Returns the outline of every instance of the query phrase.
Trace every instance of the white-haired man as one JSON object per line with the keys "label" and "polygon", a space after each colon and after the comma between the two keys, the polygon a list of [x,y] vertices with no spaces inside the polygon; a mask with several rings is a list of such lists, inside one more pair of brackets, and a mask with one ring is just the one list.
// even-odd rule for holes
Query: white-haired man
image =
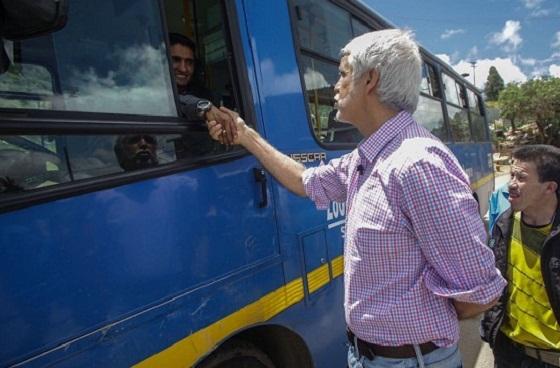
{"label": "white-haired man", "polygon": [[[238,133],[235,143],[241,144],[257,157],[269,172],[294,193],[311,198],[319,208],[327,208],[330,201],[346,201],[348,210],[344,253],[345,313],[350,343],[348,361],[349,367],[461,367],[461,360],[457,345],[459,333],[458,318],[466,318],[479,314],[494,304],[506,283],[495,267],[492,253],[486,246],[486,233],[466,176],[456,159],[444,144],[415,122],[412,116],[418,103],[421,74],[421,59],[418,47],[408,32],[400,30],[384,30],[366,34],[354,39],[341,50],[340,77],[335,87],[338,120],[351,123],[366,137],[355,150],[322,166],[307,169],[275,149],[236,116]],[[209,130],[214,139],[218,139],[223,128],[218,124],[210,121]]]}

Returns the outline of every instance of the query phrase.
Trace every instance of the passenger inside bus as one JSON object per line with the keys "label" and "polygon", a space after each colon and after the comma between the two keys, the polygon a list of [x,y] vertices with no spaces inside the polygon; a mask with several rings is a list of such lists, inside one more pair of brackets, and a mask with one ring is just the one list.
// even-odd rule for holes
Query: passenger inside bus
{"label": "passenger inside bus", "polygon": [[195,52],[195,43],[187,37],[177,33],[169,33],[170,51],[175,79],[181,104],[180,108],[185,117],[189,120],[195,120],[204,119],[209,121],[213,120],[219,122],[225,127],[227,136],[226,142],[229,143],[233,142],[233,135],[235,131],[235,124],[229,115],[221,112],[216,106],[221,104],[216,93],[213,93],[197,83],[194,78],[196,65]]}
{"label": "passenger inside bus", "polygon": [[155,136],[145,134],[143,135],[126,135],[118,137],[115,143],[114,151],[120,166],[126,171],[130,171],[158,166],[157,148],[158,149],[157,140]]}

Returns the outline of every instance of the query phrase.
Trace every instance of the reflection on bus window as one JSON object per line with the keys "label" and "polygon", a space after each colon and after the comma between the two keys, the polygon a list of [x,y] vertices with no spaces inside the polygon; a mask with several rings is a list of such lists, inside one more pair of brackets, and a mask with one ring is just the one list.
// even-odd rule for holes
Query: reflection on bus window
{"label": "reflection on bus window", "polygon": [[353,38],[350,14],[332,3],[318,0],[296,0],[295,2],[298,22],[297,25],[300,43],[302,47],[319,53],[334,59],[338,59],[340,50],[349,40]]}
{"label": "reflection on bus window", "polygon": [[355,18],[351,17],[347,11],[329,2],[323,2],[319,4],[318,0],[296,0],[295,4],[297,19],[297,30],[302,54],[300,66],[300,71],[303,76],[310,114],[310,122],[314,135],[323,144],[354,144],[362,140],[362,135],[350,124],[335,120],[336,112],[334,108],[334,87],[338,79],[338,67],[341,48],[348,43],[353,36],[370,31],[369,27]]}
{"label": "reflection on bus window", "polygon": [[471,141],[471,135],[470,131],[468,113],[466,109],[462,109],[448,104],[447,107],[448,112],[448,116],[451,132],[452,138],[454,142],[467,142]]}
{"label": "reflection on bus window", "polygon": [[49,109],[53,109],[53,83],[51,73],[44,67],[39,65],[19,63],[21,64],[13,64],[9,67],[8,71],[0,75],[0,106],[7,108]]}
{"label": "reflection on bus window", "polygon": [[473,135],[473,139],[478,142],[488,141],[487,129],[486,124],[486,120],[482,114],[482,110],[479,102],[479,98],[474,92],[467,88],[467,93],[469,106],[469,110],[471,121],[472,131]]}
{"label": "reflection on bus window", "polygon": [[414,116],[415,120],[429,130],[430,132],[443,141],[447,141],[447,132],[444,123],[444,118],[441,101],[432,99],[422,95],[420,95],[418,106],[413,116]]}
{"label": "reflection on bus window", "polygon": [[0,195],[30,190],[123,172],[141,170],[166,165],[181,160],[186,162],[196,160],[202,156],[221,152],[221,146],[209,138],[207,132],[201,129],[200,132],[195,132],[184,135],[129,134],[124,135],[52,136],[39,135],[27,136],[18,135],[0,136]]}
{"label": "reflection on bus window", "polygon": [[458,87],[456,82],[453,78],[446,74],[442,74],[443,78],[444,85],[445,91],[445,96],[448,103],[451,103],[458,106],[462,106],[459,95]]}
{"label": "reflection on bus window", "polygon": [[[75,0],[70,7],[67,25],[61,30],[46,36],[13,43],[14,64],[10,72],[0,75],[0,108],[28,108],[37,109],[172,116],[176,114],[163,35],[157,2],[146,0],[116,0],[109,2],[95,2],[84,0]],[[22,84],[26,90],[21,91]]]}

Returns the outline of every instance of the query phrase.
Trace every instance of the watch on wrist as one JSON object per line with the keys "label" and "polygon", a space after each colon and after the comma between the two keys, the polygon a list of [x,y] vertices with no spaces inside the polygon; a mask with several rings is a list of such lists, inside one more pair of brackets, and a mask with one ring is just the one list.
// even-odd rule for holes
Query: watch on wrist
{"label": "watch on wrist", "polygon": [[208,100],[199,100],[196,105],[197,113],[200,118],[204,118],[206,113],[211,110],[212,106],[213,106],[211,102]]}

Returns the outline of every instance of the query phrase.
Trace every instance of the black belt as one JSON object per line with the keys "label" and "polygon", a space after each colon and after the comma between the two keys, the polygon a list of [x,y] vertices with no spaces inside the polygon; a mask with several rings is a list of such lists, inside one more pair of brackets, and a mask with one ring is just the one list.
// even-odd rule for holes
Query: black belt
{"label": "black belt", "polygon": [[[385,346],[372,343],[356,338],[357,346],[355,346],[355,334],[349,329],[347,329],[347,336],[350,343],[358,348],[360,354],[371,360],[376,356],[391,358],[406,359],[416,357],[416,353],[413,345],[389,346]],[[439,347],[432,342],[427,342],[418,345],[423,356],[437,349]]]}
{"label": "black belt", "polygon": [[539,349],[523,345],[512,340],[508,337],[503,334],[503,338],[515,348],[519,349],[521,351],[526,355],[532,358],[540,361],[544,363],[552,365],[560,368],[560,351],[556,350],[549,350]]}

